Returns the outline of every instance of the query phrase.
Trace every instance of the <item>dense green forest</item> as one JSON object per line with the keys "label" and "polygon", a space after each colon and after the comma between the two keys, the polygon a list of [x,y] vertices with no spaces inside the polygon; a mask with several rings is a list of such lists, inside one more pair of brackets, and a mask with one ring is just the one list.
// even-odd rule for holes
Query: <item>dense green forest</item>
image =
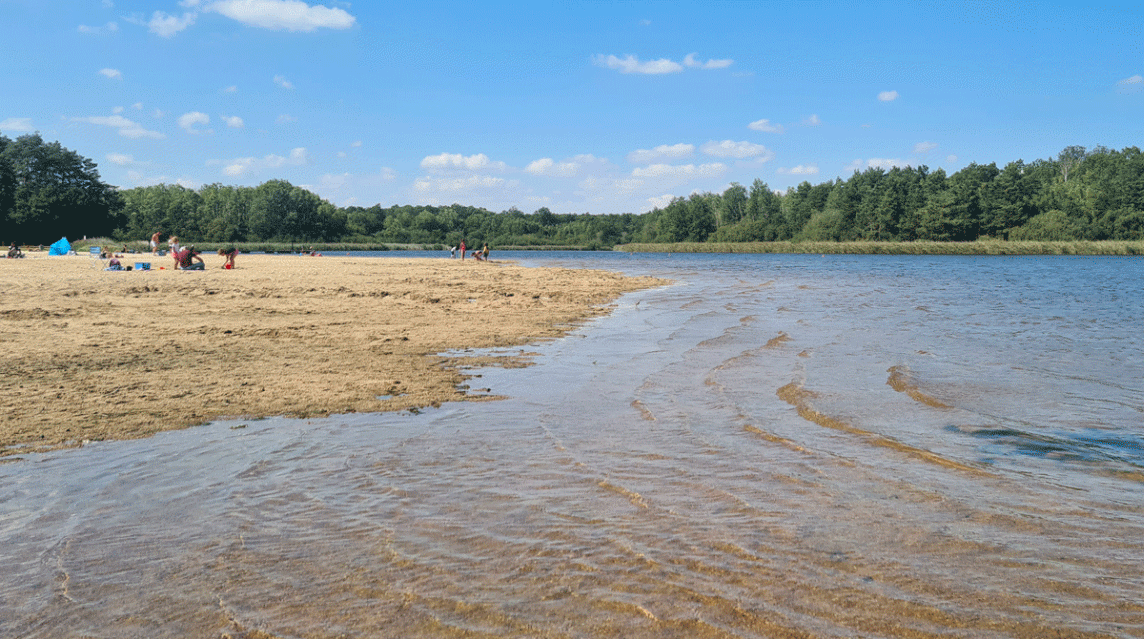
{"label": "dense green forest", "polygon": [[530,214],[513,208],[499,213],[460,204],[445,206],[338,207],[284,180],[271,180],[253,188],[212,184],[196,189],[166,184],[121,190],[103,183],[93,162],[34,133],[12,140],[0,135],[0,240],[32,244],[49,243],[61,235],[110,237],[118,241],[140,241],[157,231],[178,235],[185,242],[217,243],[238,242],[342,243],[423,245],[488,242],[494,246],[607,248],[620,244],[780,242],[1045,241],[1144,240],[1144,156],[1138,148],[1068,147],[1055,158],[1025,162],[1018,160],[1004,166],[972,164],[950,175],[924,166],[857,171],[847,180],[837,179],[813,185],[806,181],[779,194],[757,178],[749,188],[734,183],[722,193],[697,193],[641,215],[554,214],[545,207]]}

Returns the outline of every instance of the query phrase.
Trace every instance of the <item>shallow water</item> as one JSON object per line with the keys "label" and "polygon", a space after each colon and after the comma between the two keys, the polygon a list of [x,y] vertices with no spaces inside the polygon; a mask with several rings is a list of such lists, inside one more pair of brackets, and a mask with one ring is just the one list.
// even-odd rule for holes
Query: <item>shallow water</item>
{"label": "shallow water", "polygon": [[1134,258],[1020,257],[692,256],[554,253],[508,255],[529,264],[601,267],[674,279],[674,285],[623,297],[614,312],[559,340],[522,350],[539,353],[532,368],[476,371],[469,385],[513,398],[400,414],[218,423],[132,442],[102,442],[0,465],[0,637],[200,637],[473,637],[942,637],[1144,636],[1144,335],[1144,260]]}

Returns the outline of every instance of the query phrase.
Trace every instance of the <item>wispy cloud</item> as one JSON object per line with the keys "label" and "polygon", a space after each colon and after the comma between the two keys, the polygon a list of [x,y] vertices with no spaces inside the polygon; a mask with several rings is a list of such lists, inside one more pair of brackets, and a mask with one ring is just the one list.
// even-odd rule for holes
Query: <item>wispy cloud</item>
{"label": "wispy cloud", "polygon": [[938,144],[933,142],[925,141],[926,142],[921,142],[915,145],[913,151],[916,154],[923,154],[938,148]]}
{"label": "wispy cloud", "polygon": [[294,85],[282,75],[275,75],[273,78],[273,82],[280,87],[285,89],[292,90],[294,87]]}
{"label": "wispy cloud", "polygon": [[429,170],[452,170],[484,171],[491,170],[502,171],[506,169],[505,162],[493,162],[484,153],[467,156],[456,154],[443,153],[438,155],[424,157],[420,164],[421,168]]}
{"label": "wispy cloud", "polygon": [[229,128],[244,128],[244,122],[242,118],[237,116],[227,116],[223,115],[219,117],[226,123]]}
{"label": "wispy cloud", "polygon": [[224,164],[223,172],[229,177],[239,177],[267,169],[274,169],[289,166],[300,166],[307,163],[307,152],[303,146],[292,150],[288,156],[282,156],[274,154],[269,154],[261,158],[247,157],[223,161],[213,160],[207,164]]}
{"label": "wispy cloud", "polygon": [[155,11],[147,25],[150,32],[165,38],[170,38],[179,32],[193,25],[196,19],[196,13],[185,13],[181,16],[170,15],[160,11]]}
{"label": "wispy cloud", "polygon": [[659,161],[679,159],[688,157],[692,155],[695,149],[694,145],[688,144],[681,143],[672,145],[662,145],[649,149],[639,149],[628,154],[627,159],[630,164],[648,164]]}
{"label": "wispy cloud", "polygon": [[1144,88],[1144,76],[1137,74],[1121,80],[1117,83],[1118,90],[1123,93],[1137,92]]}
{"label": "wispy cloud", "polygon": [[889,91],[883,91],[878,94],[877,99],[884,102],[890,102],[895,100],[899,97],[899,93],[895,90]]}
{"label": "wispy cloud", "polygon": [[699,177],[718,177],[726,171],[726,165],[719,163],[697,165],[693,164],[681,165],[655,164],[645,167],[638,167],[632,171],[632,176],[639,178],[666,178],[689,179]]}
{"label": "wispy cloud", "polygon": [[741,159],[754,158],[765,162],[773,157],[773,153],[762,145],[744,141],[723,140],[725,141],[710,141],[701,146],[701,151],[706,154],[715,157]]}
{"label": "wispy cloud", "polygon": [[583,154],[558,162],[550,158],[542,158],[529,163],[524,170],[528,174],[539,176],[568,178],[577,177],[586,171],[607,169],[609,165],[606,159],[598,158],[591,154]]}
{"label": "wispy cloud", "polygon": [[27,132],[33,131],[34,129],[31,118],[22,117],[20,118],[10,118],[0,121],[0,131]]}
{"label": "wispy cloud", "polygon": [[108,78],[113,79],[122,79],[122,74],[119,70],[110,68],[103,68],[98,72]]}
{"label": "wispy cloud", "polygon": [[110,153],[105,156],[112,163],[121,166],[126,166],[132,164],[134,160],[132,156],[128,154]]}
{"label": "wispy cloud", "polygon": [[119,115],[110,116],[95,116],[72,118],[72,121],[82,122],[115,128],[121,136],[136,139],[144,138],[153,139],[165,139],[165,135],[159,132],[145,129],[138,123]]}
{"label": "wispy cloud", "polygon": [[819,173],[819,169],[816,165],[810,164],[812,165],[799,165],[790,168],[782,167],[777,170],[777,174],[788,175],[814,175]]}
{"label": "wispy cloud", "polygon": [[77,28],[78,32],[88,34],[101,35],[118,32],[118,23],[111,21],[102,26],[92,27],[94,26],[81,25]]}
{"label": "wispy cloud", "polygon": [[719,69],[726,68],[732,65],[734,61],[730,59],[710,59],[705,62],[697,61],[695,52],[684,57],[683,65],[690,68],[707,69]]}
{"label": "wispy cloud", "polygon": [[210,118],[207,114],[196,111],[184,114],[178,118],[178,125],[190,134],[210,133],[210,130],[198,129],[197,126],[209,124]]}
{"label": "wispy cloud", "polygon": [[296,32],[310,32],[320,29],[349,29],[356,23],[356,18],[341,8],[332,8],[318,5],[312,6],[299,0],[220,0],[203,5],[204,11],[217,13],[247,25],[273,30],[280,30]]}
{"label": "wispy cloud", "polygon": [[667,59],[663,59],[647,61],[641,61],[633,55],[629,55],[622,58],[612,55],[597,55],[592,59],[595,65],[610,69],[617,70],[625,74],[639,74],[656,75],[678,73],[683,71],[684,67],[680,64]]}
{"label": "wispy cloud", "polygon": [[748,124],[749,129],[762,132],[777,133],[783,133],[785,128],[781,125],[773,124],[767,119],[760,119]]}
{"label": "wispy cloud", "polygon": [[811,114],[802,120],[802,123],[807,126],[817,126],[821,125],[821,120],[817,114]]}
{"label": "wispy cloud", "polygon": [[593,56],[593,64],[625,74],[661,75],[679,73],[687,68],[704,69],[721,69],[732,65],[734,60],[726,59],[719,60],[713,59],[703,62],[696,59],[695,54],[687,54],[682,63],[665,58],[654,60],[642,61],[634,55],[628,55],[621,58],[615,55],[600,55]]}

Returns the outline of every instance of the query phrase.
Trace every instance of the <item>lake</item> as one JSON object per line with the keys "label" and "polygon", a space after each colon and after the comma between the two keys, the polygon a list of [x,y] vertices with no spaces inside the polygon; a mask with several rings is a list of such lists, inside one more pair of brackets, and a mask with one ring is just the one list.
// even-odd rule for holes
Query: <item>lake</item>
{"label": "lake", "polygon": [[493,259],[661,276],[674,284],[621,297],[611,314],[591,321],[564,338],[518,350],[534,354],[531,368],[473,370],[469,388],[511,398],[402,413],[216,423],[136,441],[102,442],[0,465],[0,636],[27,637],[1144,637],[1144,259],[1131,257],[1003,257],[732,255],[494,252]]}

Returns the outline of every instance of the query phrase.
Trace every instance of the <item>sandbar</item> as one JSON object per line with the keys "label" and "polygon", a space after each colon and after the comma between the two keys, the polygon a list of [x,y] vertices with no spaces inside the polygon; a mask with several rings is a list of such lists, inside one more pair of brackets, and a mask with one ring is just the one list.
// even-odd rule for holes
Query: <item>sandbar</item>
{"label": "sandbar", "polygon": [[[35,257],[0,261],[0,458],[105,440],[135,438],[221,419],[278,416],[309,417],[343,413],[415,410],[448,402],[493,399],[489,389],[470,389],[465,370],[477,366],[527,366],[524,345],[562,336],[588,319],[606,312],[620,294],[664,284],[659,280],[595,270],[523,267],[509,262],[429,258],[269,255],[240,255],[233,270],[221,269],[223,258],[207,254],[205,272],[173,271],[168,257],[128,255],[122,263],[151,262],[151,271],[104,271],[102,262],[86,256]],[[505,354],[489,354],[486,349],[508,349]]]}

